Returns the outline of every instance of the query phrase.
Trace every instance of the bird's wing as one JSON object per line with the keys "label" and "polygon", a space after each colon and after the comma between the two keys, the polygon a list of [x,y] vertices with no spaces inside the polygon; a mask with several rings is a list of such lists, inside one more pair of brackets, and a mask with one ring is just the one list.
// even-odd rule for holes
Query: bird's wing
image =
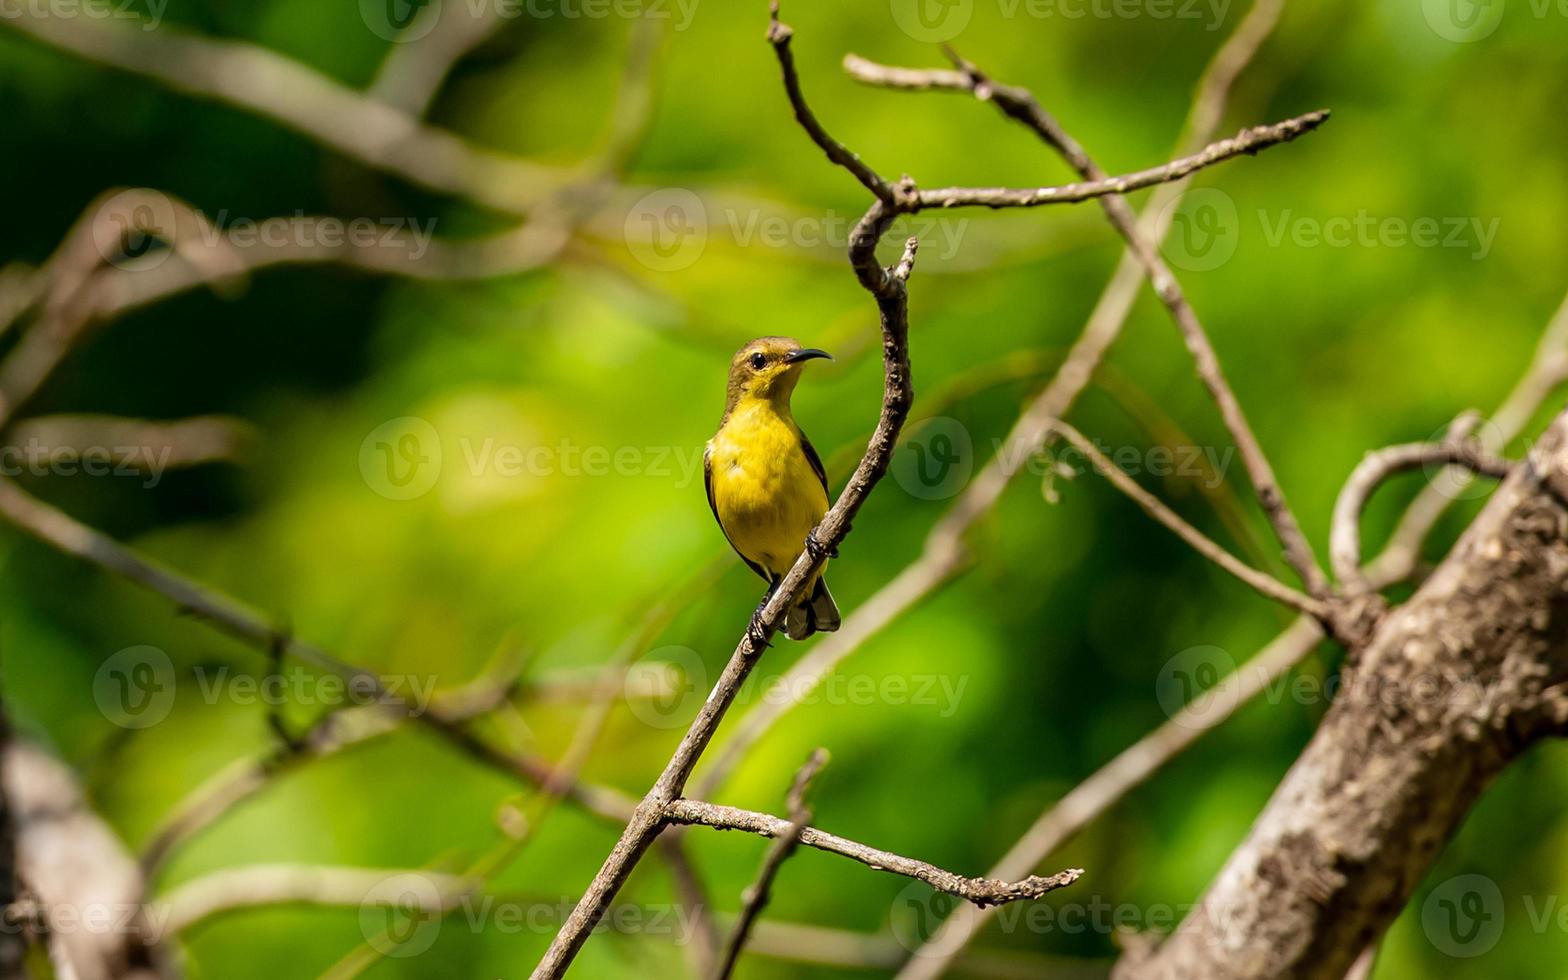
{"label": "bird's wing", "polygon": [[704,450],[703,462],[704,480],[707,499],[716,521],[727,541],[746,565],[771,586],[776,582],[775,577],[768,574],[766,570],[743,554],[725,529],[717,508],[713,486],[711,455],[711,446]]}
{"label": "bird's wing", "polygon": [[799,432],[800,443],[805,456],[816,475],[831,505],[832,501],[824,466],[817,452],[803,432]]}

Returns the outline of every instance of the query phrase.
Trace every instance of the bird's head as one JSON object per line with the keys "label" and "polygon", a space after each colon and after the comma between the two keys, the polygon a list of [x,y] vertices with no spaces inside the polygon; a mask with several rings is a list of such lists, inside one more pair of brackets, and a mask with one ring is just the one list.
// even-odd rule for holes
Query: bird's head
{"label": "bird's head", "polygon": [[786,406],[799,377],[802,365],[812,359],[832,357],[826,352],[815,348],[805,348],[795,339],[783,337],[762,337],[748,343],[735,354],[730,368],[727,397],[727,409],[733,409],[736,404],[745,399],[764,399]]}

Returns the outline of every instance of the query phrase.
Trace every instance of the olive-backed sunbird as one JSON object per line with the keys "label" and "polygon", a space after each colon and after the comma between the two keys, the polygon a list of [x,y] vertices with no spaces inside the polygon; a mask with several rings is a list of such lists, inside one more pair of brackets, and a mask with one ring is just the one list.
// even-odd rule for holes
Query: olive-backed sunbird
{"label": "olive-backed sunbird", "polygon": [[[747,344],[734,355],[729,372],[725,408],[718,431],[708,443],[704,455],[704,477],[709,504],[725,537],[747,565],[768,583],[770,596],[808,544],[807,539],[829,508],[828,486],[822,461],[793,418],[789,403],[805,362],[831,355],[784,337],[762,337]],[[802,592],[803,598],[785,614],[785,634],[795,640],[838,629],[842,619],[820,571]]]}

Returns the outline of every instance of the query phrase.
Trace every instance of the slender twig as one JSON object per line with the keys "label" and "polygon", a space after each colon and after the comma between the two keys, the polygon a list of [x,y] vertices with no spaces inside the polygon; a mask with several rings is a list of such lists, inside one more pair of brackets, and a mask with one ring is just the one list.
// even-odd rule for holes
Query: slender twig
{"label": "slender twig", "polygon": [[779,5],[777,0],[772,0],[770,7],[770,20],[767,38],[774,49],[782,72],[784,87],[797,121],[832,163],[848,171],[880,201],[887,206],[895,206],[895,189],[893,185],[862,161],[860,157],[829,134],[819,122],[804,96],[790,46],[794,31],[779,20]]}
{"label": "slender twig", "polygon": [[667,833],[660,836],[656,846],[670,874],[675,892],[687,912],[693,916],[695,928],[692,940],[685,948],[691,975],[698,978],[709,976],[718,960],[721,940],[717,924],[711,912],[711,904],[707,887],[692,861],[684,839],[678,835]]}
{"label": "slender twig", "polygon": [[[1242,152],[1254,152],[1264,146],[1294,138],[1326,122],[1328,111],[1314,112],[1271,127],[1255,127],[1183,160],[1126,177],[1110,178],[1026,89],[996,83],[954,53],[957,70],[931,74],[920,88],[966,88],[983,101],[991,101],[1005,116],[1023,124],[1064,157],[1090,183],[1063,188],[1028,191],[991,189],[920,192],[952,204],[984,204],[988,206],[1029,206],[1062,200],[1098,197],[1110,221],[1145,268],[1156,293],[1172,315],[1195,362],[1197,371],[1233,438],[1261,504],[1282,545],[1285,556],[1312,595],[1320,597],[1328,593],[1328,582],[1281,489],[1270,465],[1223,372],[1207,334],[1170,269],[1156,249],[1138,232],[1136,215],[1121,193],[1187,173]],[[853,76],[866,83],[903,88],[919,73],[911,69],[889,69],[858,58],[846,63]]]}
{"label": "slender twig", "polygon": [[[1317,110],[1273,124],[1256,126],[1240,131],[1236,136],[1214,143],[1199,153],[1158,166],[1113,177],[1096,168],[1085,168],[1087,178],[1084,182],[1036,188],[978,187],[952,187],[917,190],[914,204],[906,207],[910,211],[967,206],[978,206],[994,209],[1076,203],[1097,199],[1103,201],[1155,185],[1180,179],[1208,167],[1241,155],[1251,155],[1272,146],[1291,141],[1316,129],[1330,118],[1328,110]],[[1129,229],[1135,225],[1136,218],[1129,208],[1126,212]]]}
{"label": "slender twig", "polygon": [[1330,608],[1327,604],[1286,585],[1269,575],[1242,562],[1178,515],[1119,468],[1079,431],[1067,423],[1057,420],[1052,426],[1115,487],[1131,499],[1152,518],[1169,529],[1200,554],[1266,597],[1285,604],[1298,611],[1325,621],[1329,618]]}
{"label": "slender twig", "polygon": [[[1214,730],[1307,657],[1326,636],[1320,625],[1309,617],[1299,617],[1260,652],[1210,689],[1223,695],[1185,706],[1166,722],[1122,752],[1045,810],[988,873],[998,876],[1029,873],[1059,847],[1208,732]],[[1554,389],[1564,381],[1563,365],[1568,353],[1568,300],[1566,296],[1525,372],[1484,429],[1488,446],[1500,446],[1518,435]],[[1385,550],[1367,565],[1365,574],[1375,589],[1408,579],[1417,569],[1421,544],[1455,498],[1429,487],[1409,510]],[[899,980],[938,980],[989,919],[988,912],[960,905],[897,974]],[[1429,493],[1440,506],[1422,506]]]}
{"label": "slender twig", "polygon": [[789,816],[789,827],[774,840],[765,857],[756,879],[743,893],[741,910],[725,943],[721,958],[712,974],[714,980],[726,980],[732,973],[756,923],[770,899],[774,880],[785,862],[795,851],[813,816],[805,798],[812,781],[829,759],[825,749],[818,748],[797,773],[786,799]]}
{"label": "slender twig", "polygon": [[1335,574],[1346,593],[1366,592],[1370,587],[1361,571],[1360,519],[1370,496],[1385,480],[1398,473],[1420,468],[1448,464],[1459,466],[1472,473],[1496,479],[1505,478],[1514,465],[1511,461],[1488,453],[1477,443],[1465,439],[1441,443],[1421,443],[1397,445],[1368,453],[1352,472],[1337,498],[1333,513],[1330,554]]}
{"label": "slender twig", "polygon": [[[1082,869],[1068,869],[1047,877],[1032,875],[1013,881],[961,876],[925,862],[881,850],[807,826],[798,836],[801,845],[852,859],[871,867],[923,881],[934,889],[951,894],[979,907],[985,907],[1038,898],[1052,891],[1070,884],[1083,874]],[[665,819],[673,823],[703,826],[720,830],[738,830],[773,839],[789,834],[792,821],[769,814],[684,798],[672,801],[664,810]]]}
{"label": "slender twig", "polygon": [[[1128,319],[1143,280],[1143,268],[1128,247],[1084,327],[1050,382],[1018,418],[1000,448],[928,534],[919,557],[847,616],[839,632],[827,636],[791,666],[740,723],[698,780],[696,795],[709,798],[752,748],[781,718],[799,704],[842,662],[872,637],[968,566],[965,536],[995,506],[1023,461],[1045,445],[1050,436],[1052,420],[1065,414],[1086,386]],[[1204,146],[1216,129],[1235,79],[1272,29],[1279,13],[1280,0],[1261,0],[1217,54],[1201,79],[1183,134],[1177,141],[1178,153]],[[1162,241],[1170,226],[1174,207],[1189,179],[1157,186],[1145,211],[1141,231],[1150,241]]]}

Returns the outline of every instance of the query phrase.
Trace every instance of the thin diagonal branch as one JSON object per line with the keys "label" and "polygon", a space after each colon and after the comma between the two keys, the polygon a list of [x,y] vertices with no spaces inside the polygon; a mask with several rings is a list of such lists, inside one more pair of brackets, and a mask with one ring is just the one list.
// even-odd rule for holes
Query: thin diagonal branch
{"label": "thin diagonal branch", "polygon": [[[924,88],[956,87],[955,75],[963,75],[976,98],[993,103],[1004,115],[1026,126],[1060,154],[1090,183],[1076,186],[1084,196],[1097,196],[1110,221],[1145,268],[1156,293],[1172,315],[1195,362],[1197,371],[1233,438],[1261,504],[1282,545],[1285,556],[1312,595],[1322,596],[1328,593],[1328,581],[1282,492],[1265,455],[1224,375],[1208,336],[1171,270],[1155,248],[1138,231],[1136,214],[1119,194],[1163,179],[1163,171],[1184,175],[1236,152],[1254,152],[1259,145],[1235,147],[1249,138],[1285,140],[1309,131],[1327,119],[1327,111],[1311,113],[1272,127],[1256,127],[1185,160],[1128,177],[1110,178],[1026,89],[996,83],[955,55],[959,70],[930,76]],[[1046,191],[992,190],[981,193],[949,194],[947,201],[995,206],[1028,206],[1060,200]],[[892,70],[855,58],[850,71],[864,82],[907,88],[914,69]],[[1111,196],[1092,195],[1094,190]]]}
{"label": "thin diagonal branch", "polygon": [[1298,611],[1324,621],[1329,618],[1330,609],[1327,604],[1287,586],[1265,573],[1242,562],[1178,515],[1119,468],[1074,427],[1059,420],[1052,425],[1077,451],[1084,455],[1109,482],[1132,500],[1151,517],[1169,529],[1200,554],[1266,597],[1285,604]]}
{"label": "thin diagonal branch", "polygon": [[[648,791],[618,841],[533,972],[534,980],[551,980],[563,974],[640,859],[665,826],[665,809],[681,794],[693,770],[789,607],[793,606],[808,582],[848,533],[850,524],[867,496],[887,471],[897,439],[914,399],[908,347],[908,309],[906,279],[914,265],[915,243],[907,243],[902,261],[893,269],[875,268],[875,247],[893,217],[879,195],[852,235],[850,262],[862,284],[873,294],[879,310],[883,353],[884,379],[882,403],[878,421],[862,459],[841,494],[811,534],[821,548],[803,550],[788,574],[776,585],[737,645],[713,690],[652,788]],[[778,23],[775,2],[769,36],[802,125],[820,146],[826,135],[803,102],[788,50],[789,29]],[[836,160],[864,184],[864,165],[851,155]]]}
{"label": "thin diagonal branch", "polygon": [[722,957],[713,974],[714,980],[726,980],[732,973],[756,923],[770,899],[773,882],[784,863],[794,852],[813,816],[805,798],[811,782],[829,759],[825,749],[817,748],[796,775],[786,800],[790,816],[788,829],[777,837],[766,855],[755,882],[743,892],[742,907],[724,947]]}
{"label": "thin diagonal branch", "polygon": [[[1090,200],[1110,201],[1121,195],[1186,177],[1198,171],[1241,155],[1251,155],[1269,147],[1289,142],[1318,128],[1329,118],[1328,110],[1317,110],[1273,124],[1250,127],[1229,138],[1214,143],[1198,153],[1158,166],[1112,177],[1097,167],[1083,169],[1086,182],[1034,188],[976,187],[954,187],[917,190],[915,204],[909,210],[977,206],[995,209],[1077,203]],[[1125,213],[1130,228],[1136,225],[1136,217],[1128,206]]]}
{"label": "thin diagonal branch", "polygon": [[781,68],[785,90],[797,121],[815,143],[827,156],[830,161],[848,171],[880,201],[889,206],[895,205],[895,187],[862,161],[860,157],[829,134],[818,120],[804,97],[790,46],[794,31],[779,20],[779,3],[775,0],[770,4],[770,20],[767,38],[774,49]]}
{"label": "thin diagonal branch", "polygon": [[[871,867],[923,881],[934,889],[951,894],[981,908],[1039,898],[1052,891],[1070,884],[1083,874],[1082,869],[1068,869],[1048,877],[1032,875],[1016,881],[961,876],[925,862],[881,850],[807,826],[799,835],[799,844],[852,859]],[[673,823],[703,826],[720,830],[739,830],[776,840],[790,832],[791,821],[769,814],[683,798],[672,801],[665,809],[665,819]]]}

